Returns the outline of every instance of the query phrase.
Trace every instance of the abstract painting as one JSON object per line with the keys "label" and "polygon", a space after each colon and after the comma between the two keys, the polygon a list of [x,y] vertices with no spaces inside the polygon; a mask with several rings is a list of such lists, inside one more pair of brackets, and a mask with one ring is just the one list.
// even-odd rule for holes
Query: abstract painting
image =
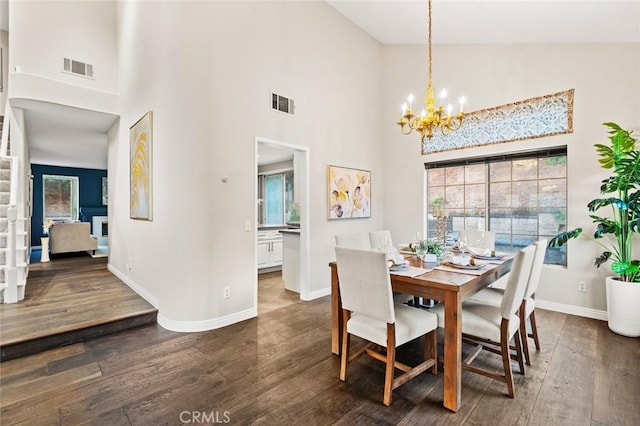
{"label": "abstract painting", "polygon": [[149,111],[130,128],[130,217],[133,219],[152,220],[152,111]]}
{"label": "abstract painting", "polygon": [[371,218],[371,188],[370,183],[371,175],[370,171],[348,168],[334,166],[328,165],[327,170],[328,215],[328,219]]}
{"label": "abstract painting", "polygon": [[447,135],[436,133],[432,139],[426,140],[422,147],[422,154],[453,150],[521,140],[525,140],[573,132],[573,110],[574,88],[566,91],[528,99],[477,111],[466,114],[462,127],[458,130]]}

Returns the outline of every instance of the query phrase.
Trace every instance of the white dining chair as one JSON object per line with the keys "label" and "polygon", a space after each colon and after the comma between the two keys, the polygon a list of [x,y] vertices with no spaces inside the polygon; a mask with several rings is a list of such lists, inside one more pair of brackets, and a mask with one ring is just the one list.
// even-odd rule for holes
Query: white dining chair
{"label": "white dining chair", "polygon": [[[391,234],[389,230],[384,230],[380,231],[374,231],[369,233],[370,247],[375,250],[380,250],[387,253],[388,257],[391,256],[395,257],[400,255],[393,244]],[[414,296],[402,293],[394,293],[394,303],[405,303],[414,302],[415,300]]]}
{"label": "white dining chair", "polygon": [[[532,245],[522,249],[516,254],[508,280],[504,295],[499,306],[494,306],[479,302],[468,301],[462,304],[461,321],[463,342],[477,344],[479,348],[463,362],[462,368],[506,383],[509,396],[513,398],[515,393],[511,363],[512,359],[510,341],[514,339],[515,358],[518,362],[521,373],[524,373],[523,353],[521,344],[519,310],[526,288],[533,261],[535,249]],[[502,357],[504,374],[502,375],[470,365],[483,349],[495,353],[499,353]],[[444,327],[444,307],[440,304],[431,310],[438,316],[438,327]]]}
{"label": "white dining chair", "polygon": [[[463,229],[458,231],[458,243],[464,242],[466,246],[472,250],[476,249],[482,249],[495,250],[495,233],[491,231],[475,230],[465,230]],[[477,254],[482,254],[480,253],[474,253]]]}
{"label": "white dining chair", "polygon": [[[383,403],[388,406],[392,403],[392,390],[430,368],[433,374],[437,374],[437,345],[436,338],[437,318],[432,313],[393,302],[391,283],[386,258],[384,252],[335,247],[343,318],[340,380],[346,381],[347,364],[364,353],[386,363]],[[415,367],[411,367],[396,360],[396,348],[424,335],[424,361]],[[371,343],[349,355],[350,335],[355,335]],[[374,350],[375,345],[386,348],[386,353]],[[394,373],[396,368],[404,372],[397,377]]]}
{"label": "white dining chair", "polygon": [[342,247],[362,249],[371,249],[370,238],[368,233],[350,233],[346,234],[341,234],[335,235],[335,239],[336,247]]}
{"label": "white dining chair", "polygon": [[370,247],[376,249],[382,249],[390,247],[394,247],[390,231],[386,230],[380,231],[374,231],[369,233]]}
{"label": "white dining chair", "polygon": [[[520,312],[520,331],[522,338],[522,343],[526,364],[531,365],[528,341],[529,337],[533,338],[536,350],[540,350],[540,345],[535,316],[535,294],[539,285],[548,241],[544,238],[534,243],[535,249],[535,253],[531,271],[528,280]],[[495,306],[499,306],[504,295],[504,289],[496,288],[486,288],[475,294],[468,300],[487,304]],[[530,323],[531,333],[527,332],[527,319]]]}

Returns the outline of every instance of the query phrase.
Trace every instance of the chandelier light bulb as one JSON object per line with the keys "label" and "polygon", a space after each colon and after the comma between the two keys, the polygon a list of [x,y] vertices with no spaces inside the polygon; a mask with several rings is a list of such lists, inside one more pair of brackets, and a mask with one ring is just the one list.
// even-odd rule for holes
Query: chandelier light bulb
{"label": "chandelier light bulb", "polygon": [[[401,133],[407,135],[414,131],[420,135],[422,144],[426,144],[426,140],[431,140],[436,131],[445,136],[452,132],[461,128],[465,116],[462,110],[465,99],[464,97],[459,98],[460,106],[460,113],[452,117],[452,104],[447,105],[446,115],[443,110],[444,101],[448,95],[447,90],[443,88],[438,92],[435,91],[432,81],[432,0],[428,0],[428,74],[427,85],[424,104],[425,108],[419,116],[414,115],[412,111],[413,94],[410,94],[406,103],[402,105],[402,115],[397,123],[401,129]],[[439,95],[439,105],[436,105],[435,92]]]}

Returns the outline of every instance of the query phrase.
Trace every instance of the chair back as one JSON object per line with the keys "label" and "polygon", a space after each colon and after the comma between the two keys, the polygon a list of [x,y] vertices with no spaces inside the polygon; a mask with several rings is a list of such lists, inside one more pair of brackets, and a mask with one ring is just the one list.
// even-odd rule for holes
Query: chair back
{"label": "chair back", "polygon": [[516,313],[522,301],[527,285],[529,277],[531,273],[535,250],[535,246],[531,245],[522,249],[516,254],[506,286],[505,291],[500,308],[502,318],[509,319]]}
{"label": "chair back", "polygon": [[357,313],[389,323],[395,323],[395,315],[391,285],[388,266],[384,252],[369,250],[364,250],[340,247],[335,247],[340,293],[343,308],[353,313]]}
{"label": "chair back", "polygon": [[474,230],[458,230],[458,242],[466,238],[467,246],[493,250],[495,250],[495,233],[490,231]]}
{"label": "chair back", "polygon": [[371,247],[369,236],[367,233],[352,233],[346,234],[335,235],[336,247],[342,247],[360,249],[370,249]]}
{"label": "chair back", "polygon": [[540,281],[542,268],[544,261],[548,241],[545,239],[541,239],[535,243],[535,251],[531,273],[528,282],[524,297],[525,299],[529,299],[533,296],[537,289]]}
{"label": "chair back", "polygon": [[376,249],[386,249],[393,246],[393,244],[390,232],[391,231],[385,230],[381,231],[375,231],[369,233],[370,244],[371,248]]}

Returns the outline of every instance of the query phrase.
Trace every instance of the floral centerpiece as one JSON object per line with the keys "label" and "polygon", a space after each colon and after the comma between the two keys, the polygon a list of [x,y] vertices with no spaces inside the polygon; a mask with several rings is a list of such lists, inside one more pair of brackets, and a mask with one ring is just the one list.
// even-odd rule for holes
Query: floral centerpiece
{"label": "floral centerpiece", "polygon": [[50,229],[55,223],[52,219],[48,219],[43,222],[43,227],[42,225],[43,231],[43,236],[47,236],[49,235],[49,231]]}

